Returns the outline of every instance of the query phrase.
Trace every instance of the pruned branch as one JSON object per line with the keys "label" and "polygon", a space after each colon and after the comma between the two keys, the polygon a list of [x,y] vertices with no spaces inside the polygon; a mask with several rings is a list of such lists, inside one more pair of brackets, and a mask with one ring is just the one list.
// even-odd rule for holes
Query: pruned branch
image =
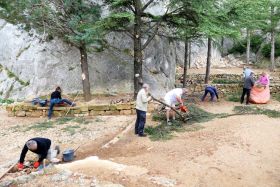
{"label": "pruned branch", "polygon": [[[143,45],[141,49],[142,50],[144,50],[154,38],[155,37],[157,33],[156,32],[152,34]],[[157,29],[158,29],[158,28],[157,27]],[[157,31],[157,30],[156,29],[156,31]]]}
{"label": "pruned branch", "polygon": [[145,4],[141,10],[141,12],[144,12],[150,5],[150,4],[154,2],[154,0],[151,0]]}

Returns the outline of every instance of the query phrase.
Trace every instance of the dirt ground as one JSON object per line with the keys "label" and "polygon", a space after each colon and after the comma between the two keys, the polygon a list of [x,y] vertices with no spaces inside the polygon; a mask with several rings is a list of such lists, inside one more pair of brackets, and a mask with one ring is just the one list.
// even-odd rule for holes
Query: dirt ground
{"label": "dirt ground", "polygon": [[[46,130],[50,132],[19,132],[11,133],[11,129],[20,121],[20,125],[25,126],[43,119],[11,118],[5,117],[5,113],[1,112],[1,123],[2,127],[0,140],[1,148],[0,161],[2,165],[19,155],[23,142],[33,136],[48,135],[56,141],[61,140],[63,148],[83,145],[77,152],[77,162],[59,166],[56,170],[39,176],[20,185],[24,186],[127,186],[131,187],[154,186],[227,187],[255,186],[264,187],[280,187],[280,136],[279,119],[275,119],[262,115],[235,116],[227,118],[216,119],[199,125],[203,127],[196,131],[189,131],[177,133],[173,139],[165,141],[152,141],[148,138],[139,138],[133,134],[133,127],[134,116],[114,116],[101,118],[102,122],[95,119],[89,124],[88,131],[97,134],[92,137],[88,134],[83,132],[79,140],[79,134],[71,136],[65,132],[60,132],[59,127]],[[240,104],[222,101],[217,103],[200,102],[199,107],[214,113],[231,113],[234,106]],[[270,104],[259,106],[261,107],[279,110],[280,103],[273,100]],[[119,141],[108,148],[100,148],[115,136],[119,137]],[[121,136],[116,135],[129,125],[132,127],[127,133]],[[158,125],[149,119],[146,125]],[[68,137],[68,141],[62,141]],[[61,168],[65,173],[61,173]],[[89,156],[98,156],[99,158]]]}
{"label": "dirt ground", "polygon": [[[152,141],[147,137],[141,138],[133,134],[135,116],[108,116],[87,118],[79,122],[74,120],[60,124],[53,122],[50,129],[46,123],[44,128],[39,128],[38,124],[44,124],[46,119],[26,118],[9,118],[4,110],[0,108],[0,174],[4,172],[12,163],[17,161],[23,145],[30,137],[48,137],[56,144],[60,145],[62,150],[69,148],[75,148],[82,145],[76,153],[75,162],[60,164],[33,175],[9,174],[0,181],[0,186],[50,187],[54,186],[69,187],[83,186],[110,187],[201,187],[280,187],[280,124],[278,118],[270,118],[264,115],[252,115],[234,116],[226,118],[217,118],[207,122],[193,125],[199,127],[194,129],[186,125],[186,131],[174,133],[175,137],[170,140],[162,141]],[[222,101],[214,103],[206,102],[198,103],[199,107],[211,113],[233,113],[233,108],[241,105],[238,103]],[[91,102],[95,103],[128,102],[132,96],[126,95],[124,101],[119,101],[118,96],[101,96]],[[280,111],[280,102],[272,100],[269,104],[257,106],[262,108]],[[231,73],[242,74],[242,68],[233,68],[229,71],[222,68],[212,70],[212,73]],[[159,124],[151,120],[152,116],[148,115],[147,126],[155,126]],[[102,147],[112,139],[119,141],[106,148]],[[204,69],[191,69],[189,73],[204,73]],[[29,153],[26,159],[34,159],[34,154]],[[255,68],[255,72],[259,73],[263,71]]]}

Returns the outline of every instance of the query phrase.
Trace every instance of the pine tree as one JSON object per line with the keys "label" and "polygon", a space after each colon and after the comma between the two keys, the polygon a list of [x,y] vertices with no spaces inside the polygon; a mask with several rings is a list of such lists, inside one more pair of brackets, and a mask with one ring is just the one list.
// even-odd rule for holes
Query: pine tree
{"label": "pine tree", "polygon": [[104,3],[108,5],[111,11],[107,18],[104,19],[104,26],[108,31],[117,32],[123,32],[129,35],[133,41],[134,45],[134,97],[136,97],[141,85],[143,82],[142,68],[144,51],[157,34],[160,26],[164,18],[168,13],[163,11],[162,15],[154,15],[146,10],[156,4],[156,3],[163,2],[162,0],[150,0],[146,1],[136,0],[104,0]]}
{"label": "pine tree", "polygon": [[82,73],[82,82],[85,101],[91,100],[91,96],[89,76],[87,52],[88,48],[93,45],[96,47],[102,47],[102,39],[101,30],[94,26],[99,22],[101,17],[101,8],[99,5],[92,2],[80,0],[63,0],[59,1],[39,0],[2,0],[0,5],[2,8],[1,17],[13,23],[23,23],[28,28],[35,28],[38,32],[46,34],[53,37],[57,37],[64,40],[64,41],[80,50],[80,61]]}

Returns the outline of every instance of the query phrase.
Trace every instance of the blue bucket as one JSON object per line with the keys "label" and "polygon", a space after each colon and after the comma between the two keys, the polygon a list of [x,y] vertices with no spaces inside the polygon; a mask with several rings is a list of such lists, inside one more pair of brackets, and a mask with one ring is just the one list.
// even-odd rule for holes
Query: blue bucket
{"label": "blue bucket", "polygon": [[63,153],[63,160],[66,162],[72,161],[74,158],[74,150],[72,149],[67,149],[69,150],[65,150]]}

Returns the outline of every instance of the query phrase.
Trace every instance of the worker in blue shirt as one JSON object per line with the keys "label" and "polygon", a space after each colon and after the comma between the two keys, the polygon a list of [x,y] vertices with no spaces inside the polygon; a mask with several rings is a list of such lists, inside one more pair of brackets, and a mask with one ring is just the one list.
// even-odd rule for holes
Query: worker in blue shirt
{"label": "worker in blue shirt", "polygon": [[204,100],[208,93],[210,93],[211,98],[210,102],[211,100],[213,102],[216,95],[217,101],[219,99],[218,95],[217,90],[214,86],[207,85],[205,89],[205,92],[201,100],[204,101]]}

